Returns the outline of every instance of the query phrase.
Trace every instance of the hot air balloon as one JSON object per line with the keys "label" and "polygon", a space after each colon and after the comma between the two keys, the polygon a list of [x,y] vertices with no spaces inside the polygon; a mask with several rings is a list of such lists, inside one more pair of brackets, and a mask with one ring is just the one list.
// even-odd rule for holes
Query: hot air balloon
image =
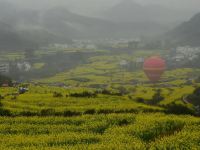
{"label": "hot air balloon", "polygon": [[149,79],[150,81],[155,82],[159,81],[166,68],[166,63],[164,59],[163,59],[159,56],[153,56],[145,60],[143,67],[145,73]]}

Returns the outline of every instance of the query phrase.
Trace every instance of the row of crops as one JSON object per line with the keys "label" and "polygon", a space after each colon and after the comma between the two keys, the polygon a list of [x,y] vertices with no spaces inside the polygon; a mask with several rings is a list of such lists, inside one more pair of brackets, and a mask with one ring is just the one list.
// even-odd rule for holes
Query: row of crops
{"label": "row of crops", "polygon": [[[44,87],[42,88],[38,87],[31,87],[29,92],[21,95],[13,95],[17,90],[16,88],[10,89],[0,89],[3,93],[3,99],[1,99],[2,106],[0,107],[9,111],[9,116],[79,116],[85,114],[99,114],[122,113],[127,113],[150,112],[160,112],[164,110],[157,106],[149,106],[145,104],[141,103],[137,103],[135,100],[130,97],[126,96],[121,96],[111,95],[99,94],[94,97],[84,97],[83,93],[79,89],[78,92],[72,89],[72,96],[68,96],[70,92],[61,88],[56,89]],[[58,93],[53,92],[54,90]]]}
{"label": "row of crops", "polygon": [[134,149],[138,150],[151,149],[200,149],[200,135],[200,119],[188,116],[179,116],[159,114],[152,114],[139,114],[138,115],[128,114],[92,115],[86,115],[79,117],[64,118],[62,117],[47,117],[43,118],[37,117],[25,118],[27,117],[7,118],[0,118],[0,149],[66,149],[130,149]]}
{"label": "row of crops", "polygon": [[[190,108],[193,108],[192,104],[184,104],[182,98],[186,95],[191,94],[198,85],[198,83],[194,83],[188,82],[188,78],[193,77],[194,69],[177,69],[167,71],[163,77],[162,82],[155,84],[149,83],[143,72],[140,70],[131,71],[120,67],[119,62],[123,59],[131,61],[137,56],[144,55],[136,52],[133,56],[122,55],[118,56],[102,56],[92,57],[87,64],[81,65],[64,73],[60,73],[52,77],[34,81],[30,84],[20,86],[27,86],[29,90],[23,94],[18,93],[19,87],[9,88],[0,88],[0,150],[11,150],[15,149],[22,150],[40,149],[42,150],[77,149],[106,150],[112,149],[143,150],[148,149],[153,150],[200,149],[200,118],[184,115],[169,115],[180,108],[181,114],[190,113]],[[169,109],[171,104],[185,107],[173,107]],[[35,67],[40,68],[43,64],[38,63]],[[60,87],[59,83],[62,83]]]}
{"label": "row of crops", "polygon": [[[185,105],[182,100],[182,97],[186,94],[191,94],[195,88],[191,86],[184,86],[180,88],[155,88],[150,86],[146,86],[140,85],[133,87],[122,87],[118,89],[112,89],[102,90],[86,88],[66,88],[40,85],[36,86],[31,84],[27,87],[29,87],[29,91],[23,94],[18,94],[18,88],[1,88],[0,91],[0,115],[13,116],[78,116],[86,114],[99,114],[122,113],[129,113],[152,112],[166,112],[171,104],[184,106],[187,109],[193,109],[191,105]],[[180,114],[194,114],[189,112],[183,108],[179,108],[185,111]],[[174,113],[176,112],[170,110],[170,112]],[[177,108],[173,108],[171,109],[177,110]]]}

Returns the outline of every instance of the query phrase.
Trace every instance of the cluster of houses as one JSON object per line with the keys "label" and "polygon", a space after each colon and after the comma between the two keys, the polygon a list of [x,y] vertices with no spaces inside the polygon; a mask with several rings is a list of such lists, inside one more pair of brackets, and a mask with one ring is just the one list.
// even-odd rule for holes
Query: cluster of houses
{"label": "cluster of houses", "polygon": [[74,41],[70,44],[61,44],[57,43],[51,44],[47,47],[43,48],[44,49],[61,49],[76,48],[81,49],[79,48],[90,49],[96,49],[99,47],[96,45],[106,45],[110,47],[118,47],[125,48],[123,47],[132,48],[136,48],[141,44],[141,40],[140,38],[124,39],[126,38],[117,39],[108,38],[104,39],[96,39],[95,41],[91,40],[72,40]]}
{"label": "cluster of houses", "polygon": [[21,61],[23,62],[18,62],[16,65],[17,69],[22,72],[26,72],[30,71],[32,67],[30,63],[25,61]]}
{"label": "cluster of houses", "polygon": [[26,72],[30,71],[32,67],[30,63],[28,62],[23,61],[21,62],[11,62],[13,63],[9,62],[0,62],[0,74],[5,75],[9,74],[11,70],[16,70],[16,69],[21,72]]}
{"label": "cluster of houses", "polygon": [[119,63],[121,69],[125,69],[132,70],[142,69],[143,67],[143,66],[145,59],[144,57],[137,57],[137,58],[131,61],[123,60],[122,59]]}
{"label": "cluster of houses", "polygon": [[174,49],[171,49],[170,53],[168,54],[170,55],[166,55],[165,58],[167,60],[168,64],[168,66],[180,67],[184,65],[185,64],[187,64],[193,62],[199,58],[200,54],[200,47],[195,47],[185,46],[183,47],[178,47]]}
{"label": "cluster of houses", "polygon": [[200,47],[193,48],[188,46],[184,47],[178,47],[177,46],[176,51],[175,55],[176,54],[173,58],[174,59],[177,61],[181,61],[186,59],[187,60],[191,60],[191,61],[197,58],[198,58],[198,57],[200,53]]}
{"label": "cluster of houses", "polygon": [[73,40],[72,44],[61,44],[57,43],[51,44],[47,47],[45,48],[48,49],[64,49],[73,48],[71,49],[75,48],[82,49],[80,48],[89,49],[97,49],[97,47],[95,43],[90,40]]}
{"label": "cluster of houses", "polygon": [[0,74],[8,74],[10,69],[10,67],[9,63],[4,62],[0,62]]}
{"label": "cluster of houses", "polygon": [[[200,56],[200,47],[195,47],[185,46],[183,47],[178,47],[174,49],[171,49],[168,54],[164,55],[163,56],[166,61],[168,68],[172,68],[187,67],[195,67],[197,60],[199,60]],[[120,60],[122,61],[118,64],[122,67],[120,68],[126,68],[131,66],[134,69],[142,69],[144,61],[145,61],[145,57],[137,57],[137,58],[131,61],[132,62],[125,60]]]}
{"label": "cluster of houses", "polygon": [[141,45],[141,39],[139,38],[127,38],[129,39],[124,38],[118,39],[107,38],[105,39],[101,39],[96,42],[103,45],[106,45],[107,47],[118,48],[131,48],[131,49],[140,47]]}

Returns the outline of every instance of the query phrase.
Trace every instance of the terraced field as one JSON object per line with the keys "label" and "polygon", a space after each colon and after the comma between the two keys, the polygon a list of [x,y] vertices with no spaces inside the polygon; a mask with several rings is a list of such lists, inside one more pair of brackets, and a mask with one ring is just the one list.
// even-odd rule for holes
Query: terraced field
{"label": "terraced field", "polygon": [[[39,149],[43,150],[72,149],[102,149],[100,150],[111,149],[143,150],[146,149],[152,150],[185,149],[200,149],[200,119],[195,117],[194,108],[192,104],[183,101],[185,96],[192,93],[199,84],[195,80],[200,70],[196,69],[187,68],[167,70],[159,83],[150,83],[141,68],[124,67],[120,66],[120,60],[126,60],[131,64],[139,56],[148,56],[153,53],[140,51],[129,55],[120,54],[116,55],[107,54],[99,56],[91,57],[86,64],[80,65],[74,68],[47,78],[35,79],[12,88],[0,88],[0,149],[5,150],[11,150],[16,149],[20,150]],[[18,93],[19,87],[27,87],[29,90],[23,94]],[[39,61],[34,64],[35,69],[41,68],[44,64]]]}
{"label": "terraced field", "polygon": [[94,115],[83,115],[85,116],[67,118],[61,117],[44,117],[46,118],[37,117],[25,118],[27,117],[7,118],[0,118],[0,149],[38,149],[57,149],[103,149],[120,149],[136,150],[153,149],[199,149],[200,147],[199,143],[200,139],[199,135],[200,119],[188,116],[181,116],[167,115],[156,113],[158,114],[140,114],[136,115],[132,114],[126,114]]}

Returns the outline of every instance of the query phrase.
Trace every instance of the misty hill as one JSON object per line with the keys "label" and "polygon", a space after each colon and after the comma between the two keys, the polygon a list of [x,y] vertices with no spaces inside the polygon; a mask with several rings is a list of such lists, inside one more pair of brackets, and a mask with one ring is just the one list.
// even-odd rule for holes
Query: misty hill
{"label": "misty hill", "polygon": [[49,44],[55,42],[70,41],[70,39],[61,37],[59,35],[55,35],[51,33],[42,26],[40,22],[40,12],[35,11],[33,10],[21,9],[14,6],[9,3],[5,2],[0,2],[0,50],[22,50],[35,49],[41,46],[44,46]]}
{"label": "misty hill", "polygon": [[[26,9],[13,12],[13,8],[9,11],[2,9],[0,15],[0,21],[5,23],[10,28],[5,30],[2,23],[0,31],[1,36],[0,45],[1,43],[0,50],[6,50],[4,49],[13,50],[35,49],[41,46],[45,46],[51,43],[68,43],[72,41],[70,39],[88,38],[86,39],[103,38],[132,38],[137,37],[143,35],[153,35],[162,31],[166,29],[156,23],[152,22],[145,23],[147,22],[140,23],[136,22],[114,22],[110,20],[84,16],[71,12],[65,8],[61,7],[55,7],[42,12]],[[4,7],[12,8],[7,6]]]}
{"label": "misty hill", "polygon": [[71,42],[71,39],[76,38],[86,38],[113,37],[113,35],[117,31],[114,23],[100,19],[89,17],[79,15],[71,12],[64,8],[60,7],[53,8],[43,12],[37,12],[33,10],[29,10],[25,9],[21,10],[16,8],[16,12],[14,11],[13,6],[6,3],[0,3],[0,50],[14,50],[35,49],[41,46],[45,46],[51,43],[67,43]]}
{"label": "misty hill", "polygon": [[56,7],[45,12],[43,16],[43,24],[45,28],[52,32],[64,37],[64,36],[68,36],[72,38],[88,38],[112,36],[110,34],[115,31],[113,28],[115,24],[111,22],[96,18],[84,16],[73,13],[68,10],[64,8],[58,7]]}
{"label": "misty hill", "polygon": [[54,8],[47,11],[44,15],[43,21],[45,28],[54,33],[64,36],[68,35],[72,38],[126,38],[131,38],[140,36],[144,36],[155,35],[161,32],[167,31],[167,27],[158,23],[149,21],[150,22],[116,22],[112,20],[97,18],[84,16],[73,13],[64,8],[57,7],[59,8]]}
{"label": "misty hill", "polygon": [[114,6],[106,12],[106,15],[107,19],[114,20],[112,21],[119,22],[126,22],[141,21],[143,15],[144,15],[142,11],[143,11],[143,7],[140,5],[130,0],[125,0]]}
{"label": "misty hill", "polygon": [[175,10],[170,10],[167,8],[162,7],[158,5],[148,5],[144,6],[137,3],[132,0],[122,0],[122,1],[105,12],[102,17],[105,19],[116,23],[118,26],[126,28],[124,31],[121,27],[120,29],[121,33],[119,34],[128,33],[133,34],[134,32],[137,36],[141,35],[146,36],[153,36],[166,32],[177,25],[180,22],[182,22],[181,14],[182,13]]}
{"label": "misty hill", "polygon": [[171,31],[169,32],[165,35],[165,39],[169,40],[171,41],[173,45],[185,45],[196,46],[200,46],[200,27],[200,13],[199,13],[194,16],[188,21],[183,23]]}
{"label": "misty hill", "polygon": [[31,28],[20,30],[14,28],[8,24],[1,22],[0,23],[0,50],[22,50],[35,49],[39,47],[39,46],[43,46],[49,44],[49,43],[58,41],[59,39],[58,37],[52,34],[45,30],[41,29],[37,29]]}
{"label": "misty hill", "polygon": [[[18,31],[14,28],[8,24],[4,23],[5,22],[0,22],[0,50],[18,50],[33,49],[38,47],[41,43],[42,45],[42,39],[44,34],[41,34],[41,31],[37,36],[37,32],[33,32],[28,30],[26,31]],[[36,37],[32,37],[35,35],[36,35]],[[41,35],[40,37],[39,34]],[[38,38],[39,37],[41,38]]]}
{"label": "misty hill", "polygon": [[[12,49],[16,47],[19,47],[21,43],[20,39],[19,37],[13,29],[8,25],[2,22],[0,22],[0,49]],[[10,44],[11,42],[12,44],[12,45]]]}
{"label": "misty hill", "polygon": [[[129,0],[126,0],[121,3],[109,11],[113,12],[106,16],[109,16],[113,14],[113,18],[109,19],[103,18],[97,18],[80,15],[69,11],[69,10],[64,7],[54,7],[46,10],[40,11],[36,11],[32,9],[18,8],[6,2],[0,2],[0,50],[16,50],[33,49],[41,46],[45,46],[51,43],[66,43],[71,42],[71,39],[85,38],[89,39],[100,38],[134,38],[140,36],[147,36],[156,35],[162,32],[165,32],[168,28],[164,25],[156,21],[147,19],[151,17],[147,15],[153,15],[153,13],[148,13],[150,12],[143,10],[147,8],[137,4]],[[116,16],[120,17],[118,21],[114,20]],[[121,18],[127,18],[127,20],[121,20]],[[157,15],[159,13],[153,12]]]}
{"label": "misty hill", "polygon": [[133,1],[135,0],[121,0],[121,2],[109,9],[104,15],[105,18],[116,22],[148,22],[155,22],[165,24],[174,24],[174,23],[182,21],[184,17],[183,12],[180,12],[180,11],[167,8],[164,7],[159,5],[141,5],[136,2]]}

